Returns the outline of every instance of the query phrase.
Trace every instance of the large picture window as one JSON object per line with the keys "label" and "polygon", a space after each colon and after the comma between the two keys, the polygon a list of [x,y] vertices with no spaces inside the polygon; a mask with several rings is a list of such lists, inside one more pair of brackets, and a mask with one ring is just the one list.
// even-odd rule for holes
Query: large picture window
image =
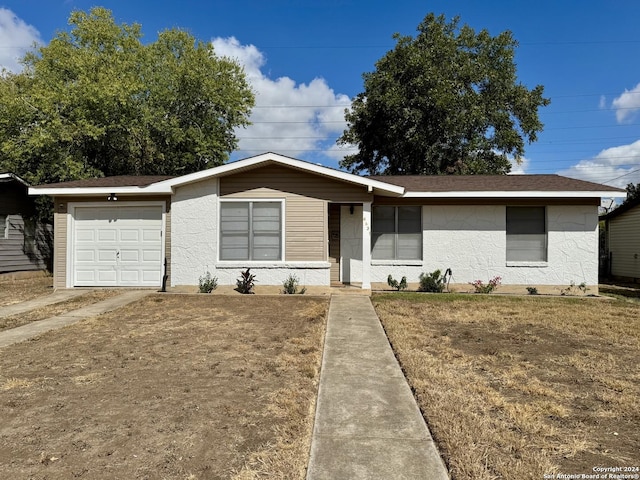
{"label": "large picture window", "polygon": [[234,202],[220,202],[220,260],[273,261],[282,260],[282,203],[265,201]]}
{"label": "large picture window", "polygon": [[506,209],[506,260],[516,262],[547,262],[547,242],[546,211],[546,207],[512,207],[508,206]]}
{"label": "large picture window", "polygon": [[421,206],[374,206],[372,210],[372,260],[422,260],[422,229]]}

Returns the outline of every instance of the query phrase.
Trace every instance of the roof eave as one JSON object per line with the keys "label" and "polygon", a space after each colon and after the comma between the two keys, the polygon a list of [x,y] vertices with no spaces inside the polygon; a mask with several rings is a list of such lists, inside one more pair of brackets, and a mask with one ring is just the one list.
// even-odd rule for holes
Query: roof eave
{"label": "roof eave", "polygon": [[115,194],[172,194],[173,192],[171,188],[164,185],[153,184],[151,185],[142,187],[132,186],[110,187],[77,187],[65,188],[55,187],[51,188],[43,187],[29,187],[29,195],[69,196],[91,196]]}
{"label": "roof eave", "polygon": [[622,191],[449,191],[447,192],[408,192],[403,195],[403,198],[596,198],[600,197],[615,198],[622,198],[626,197],[626,192]]}

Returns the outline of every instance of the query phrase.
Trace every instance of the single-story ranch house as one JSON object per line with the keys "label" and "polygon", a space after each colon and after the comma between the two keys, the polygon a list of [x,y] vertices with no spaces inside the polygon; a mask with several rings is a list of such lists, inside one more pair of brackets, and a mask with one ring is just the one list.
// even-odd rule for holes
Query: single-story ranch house
{"label": "single-story ranch house", "polygon": [[467,176],[359,176],[272,153],[267,153],[180,177],[110,177],[31,187],[30,194],[54,196],[55,208],[54,286],[58,288],[86,286],[160,287],[166,274],[168,286],[196,285],[206,271],[217,277],[220,285],[234,285],[241,269],[251,268],[261,285],[280,285],[292,273],[308,286],[348,283],[367,289],[385,285],[388,274],[417,283],[420,273],[451,268],[454,283],[464,283],[501,276],[503,285],[541,286],[579,284],[598,285],[598,209],[601,197],[624,197],[624,190],[554,175]]}

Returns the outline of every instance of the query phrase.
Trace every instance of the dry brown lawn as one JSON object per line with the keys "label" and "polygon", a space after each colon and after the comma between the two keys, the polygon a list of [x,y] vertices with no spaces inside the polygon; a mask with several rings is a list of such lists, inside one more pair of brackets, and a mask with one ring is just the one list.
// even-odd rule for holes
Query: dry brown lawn
{"label": "dry brown lawn", "polygon": [[7,317],[0,318],[0,331],[18,327],[28,323],[64,314],[77,309],[84,307],[120,294],[121,290],[98,289],[94,290],[89,290],[85,293],[79,296],[70,299],[18,314]]}
{"label": "dry brown lawn", "polygon": [[18,278],[14,278],[9,275],[0,275],[0,307],[9,305],[32,299],[44,295],[48,294],[53,292],[53,280],[51,276],[36,274],[32,276]]}
{"label": "dry brown lawn", "polygon": [[0,350],[0,470],[2,478],[57,479],[200,479],[305,478],[328,300],[304,296],[280,297],[152,294],[136,304]]}
{"label": "dry brown lawn", "polygon": [[511,479],[540,479],[556,473],[592,474],[595,466],[640,466],[640,305],[623,300],[608,300],[589,298],[510,297],[469,295],[387,294],[373,296],[374,305],[454,480]]}

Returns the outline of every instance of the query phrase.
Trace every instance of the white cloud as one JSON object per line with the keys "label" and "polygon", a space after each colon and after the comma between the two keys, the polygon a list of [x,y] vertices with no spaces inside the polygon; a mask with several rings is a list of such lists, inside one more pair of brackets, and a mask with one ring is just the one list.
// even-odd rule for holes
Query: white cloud
{"label": "white cloud", "polygon": [[510,160],[512,168],[509,174],[526,174],[526,171],[529,165],[529,159],[525,158],[526,157],[521,157],[521,162],[518,164],[512,157]]}
{"label": "white cloud", "polygon": [[640,83],[631,90],[627,90],[618,97],[613,100],[612,106],[616,111],[616,118],[619,123],[632,119],[640,109]]}
{"label": "white cloud", "polygon": [[251,117],[252,125],[245,129],[240,129],[236,132],[239,139],[239,148],[246,157],[269,151],[280,153],[289,156],[302,158],[321,153],[335,159],[341,159],[346,153],[335,146],[335,139],[345,130],[344,111],[350,104],[350,99],[347,95],[335,93],[323,78],[316,78],[307,84],[297,82],[289,77],[269,78],[263,71],[266,61],[263,54],[253,45],[243,45],[234,37],[228,38],[214,38],[212,42],[217,55],[235,59],[243,66],[248,79],[256,95],[256,101]]}
{"label": "white cloud", "polygon": [[609,148],[602,151],[597,155],[591,159],[582,160],[568,169],[558,172],[558,174],[566,176],[599,183],[605,183],[612,186],[623,188],[630,183],[640,183],[640,139],[632,144]]}
{"label": "white cloud", "polygon": [[0,67],[4,68],[12,72],[19,72],[22,68],[18,61],[32,47],[34,43],[42,43],[38,30],[34,27],[26,23],[14,14],[11,10],[4,8],[0,8]]}

